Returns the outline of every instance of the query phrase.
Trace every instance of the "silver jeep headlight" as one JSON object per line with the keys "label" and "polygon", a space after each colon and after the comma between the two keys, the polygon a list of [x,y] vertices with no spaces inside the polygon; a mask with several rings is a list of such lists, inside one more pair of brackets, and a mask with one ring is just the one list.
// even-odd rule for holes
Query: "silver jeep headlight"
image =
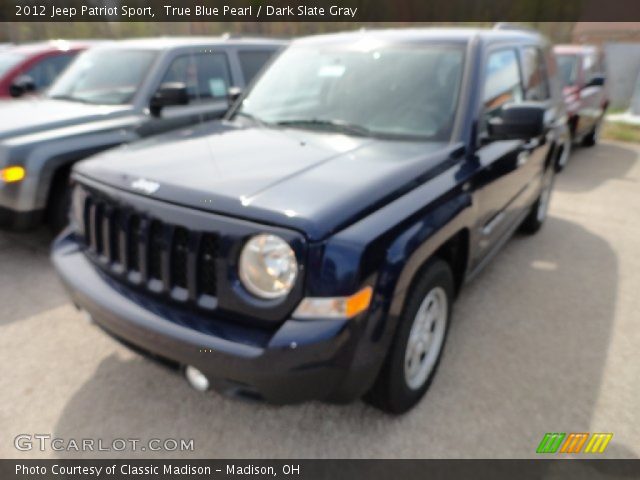
{"label": "silver jeep headlight", "polygon": [[261,298],[268,299],[274,299],[287,295],[293,287],[298,273],[298,267],[295,254],[287,242],[278,236],[266,234],[261,234],[251,238],[244,247],[241,253],[239,265],[239,275],[243,285],[251,293]]}

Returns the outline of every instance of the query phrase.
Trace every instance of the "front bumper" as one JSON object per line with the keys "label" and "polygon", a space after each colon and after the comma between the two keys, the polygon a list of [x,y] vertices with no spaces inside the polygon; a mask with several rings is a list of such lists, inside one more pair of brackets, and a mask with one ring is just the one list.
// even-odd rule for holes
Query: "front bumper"
{"label": "front bumper", "polygon": [[37,189],[38,187],[37,178],[27,178],[19,182],[7,184],[0,180],[0,228],[6,228],[20,230],[32,228],[36,226],[42,222],[46,205],[42,202],[38,205],[37,198]]}
{"label": "front bumper", "polygon": [[109,333],[135,349],[183,365],[193,365],[209,378],[212,388],[222,392],[260,398],[273,403],[295,403],[313,399],[346,402],[362,396],[374,381],[382,360],[378,348],[367,349],[368,316],[364,314],[350,320],[286,320],[275,331],[236,325],[226,320],[204,317],[198,312],[183,311],[128,288],[95,267],[70,233],[63,233],[53,245],[52,259],[57,271],[76,305],[89,313],[97,324]]}

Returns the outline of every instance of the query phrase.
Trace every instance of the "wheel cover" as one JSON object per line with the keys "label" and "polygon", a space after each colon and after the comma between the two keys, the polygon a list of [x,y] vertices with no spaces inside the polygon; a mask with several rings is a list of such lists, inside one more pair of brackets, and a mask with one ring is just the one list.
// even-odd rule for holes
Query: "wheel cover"
{"label": "wheel cover", "polygon": [[428,292],[421,304],[413,321],[405,351],[404,370],[405,382],[410,389],[417,390],[424,385],[434,368],[443,346],[448,314],[448,298],[443,288],[437,286]]}

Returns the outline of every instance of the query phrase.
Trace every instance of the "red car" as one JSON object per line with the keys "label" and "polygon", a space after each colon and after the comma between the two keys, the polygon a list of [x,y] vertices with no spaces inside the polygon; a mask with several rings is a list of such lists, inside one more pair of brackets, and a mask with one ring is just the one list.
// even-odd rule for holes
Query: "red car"
{"label": "red car", "polygon": [[89,45],[85,43],[58,41],[27,44],[0,49],[0,98],[17,97],[29,92],[35,92],[47,88],[78,53],[86,49]]}
{"label": "red car", "polygon": [[[599,132],[606,110],[609,105],[609,98],[606,86],[606,73],[604,53],[599,47],[583,45],[559,45],[553,48],[556,55],[559,73],[563,86],[563,95],[569,117],[568,121],[573,141],[581,143],[585,146],[593,146],[598,142]],[[563,167],[568,157],[568,151],[563,161],[559,166]]]}

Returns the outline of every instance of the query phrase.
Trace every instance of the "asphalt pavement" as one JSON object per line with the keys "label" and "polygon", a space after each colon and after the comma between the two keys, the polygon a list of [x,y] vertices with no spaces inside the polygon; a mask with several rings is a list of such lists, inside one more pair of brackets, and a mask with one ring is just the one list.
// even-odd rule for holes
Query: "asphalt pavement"
{"label": "asphalt pavement", "polygon": [[[458,300],[443,361],[429,392],[415,410],[401,417],[388,416],[360,402],[338,407],[317,402],[294,406],[277,407],[195,392],[181,377],[128,351],[89,323],[72,307],[47,258],[50,238],[45,231],[18,234],[0,232],[0,458],[64,457],[69,458],[97,457],[250,458],[442,458],[446,457],[503,458],[536,457],[535,451],[545,432],[612,432],[614,436],[602,457],[640,458],[640,146],[607,142],[592,149],[577,149],[566,170],[558,177],[547,224],[535,237],[516,236],[479,276],[466,286]],[[70,440],[101,439],[110,447],[114,439],[139,439],[142,445],[153,439],[193,439],[193,451],[78,452],[68,449]],[[63,451],[39,450],[37,441],[29,452],[15,449],[14,438],[21,434],[44,434],[63,439]]]}

